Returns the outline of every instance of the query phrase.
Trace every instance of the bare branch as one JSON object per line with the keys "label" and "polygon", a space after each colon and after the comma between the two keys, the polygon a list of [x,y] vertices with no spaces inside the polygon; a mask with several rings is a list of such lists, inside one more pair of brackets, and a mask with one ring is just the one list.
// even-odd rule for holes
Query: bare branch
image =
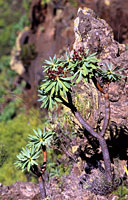
{"label": "bare branch", "polygon": [[76,107],[73,105],[72,98],[70,93],[67,93],[68,103],[69,101],[68,107],[69,107],[76,118],[85,129],[92,135],[98,139],[100,138],[100,135],[96,132],[94,130],[83,118],[79,112],[78,112]]}
{"label": "bare branch", "polygon": [[105,98],[105,112],[104,123],[102,129],[102,131],[100,133],[101,136],[103,137],[107,128],[109,122],[110,116],[110,107],[109,96],[107,92],[104,96]]}
{"label": "bare branch", "polygon": [[[68,93],[67,96],[69,102],[70,108],[72,112],[76,118],[85,129],[92,135],[97,138],[100,144],[103,155],[103,156],[105,167],[106,176],[107,180],[111,182],[112,180],[111,164],[110,157],[106,141],[105,140],[101,134],[99,134],[93,130],[93,129],[83,118],[77,110],[75,106],[74,106],[72,102],[72,98],[70,93]],[[104,133],[107,127],[108,123],[108,116],[109,110],[107,110],[108,106],[109,108],[108,101],[108,96],[109,95],[105,94],[106,101],[106,114],[105,121],[103,127],[103,133]]]}

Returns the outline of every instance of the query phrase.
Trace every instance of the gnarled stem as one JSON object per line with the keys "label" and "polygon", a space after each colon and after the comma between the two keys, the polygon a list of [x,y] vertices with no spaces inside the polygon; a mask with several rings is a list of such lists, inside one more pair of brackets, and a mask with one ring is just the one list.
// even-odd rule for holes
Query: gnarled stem
{"label": "gnarled stem", "polygon": [[43,163],[41,167],[41,171],[42,175],[43,175],[46,169],[47,161],[47,154],[46,147],[47,146],[43,145],[42,145],[41,149],[42,147],[43,159]]}
{"label": "gnarled stem", "polygon": [[104,121],[102,129],[100,133],[101,136],[104,136],[106,130],[109,122],[110,116],[110,107],[109,96],[107,92],[105,95],[104,93],[105,101],[105,114]]}
{"label": "gnarled stem", "polygon": [[42,199],[42,200],[46,198],[46,193],[45,184],[45,180],[44,182],[43,176],[39,176],[38,179],[40,190],[41,195]]}
{"label": "gnarled stem", "polygon": [[[106,116],[102,131],[101,130],[101,134],[99,134],[96,132],[94,130],[83,118],[79,112],[77,110],[72,101],[71,93],[68,92],[67,95],[68,102],[66,101],[61,97],[62,102],[65,106],[69,107],[76,118],[85,129],[93,136],[97,138],[101,147],[102,152],[104,161],[106,176],[107,179],[110,183],[112,180],[111,163],[111,162],[108,149],[106,141],[103,137],[103,136],[108,124],[108,115],[109,110],[106,110],[106,114],[107,116]],[[106,98],[107,102],[106,100],[106,108],[108,108],[108,103],[107,105],[108,99],[109,98]]]}
{"label": "gnarled stem", "polygon": [[42,199],[42,200],[46,198],[46,192],[45,185],[45,181],[43,177],[43,175],[46,169],[47,155],[46,146],[44,146],[42,145],[41,149],[42,147],[43,159],[43,163],[42,167],[38,166],[35,165],[31,167],[31,171],[38,177],[39,186],[40,188],[40,192]]}
{"label": "gnarled stem", "polygon": [[104,90],[101,86],[98,81],[94,76],[92,79],[94,84],[99,91],[104,95],[105,101],[105,114],[104,121],[103,125],[102,130],[100,133],[101,136],[104,136],[106,130],[109,122],[110,116],[110,107],[109,96],[108,91],[109,87],[109,83],[106,84],[106,87],[107,85],[105,92]]}

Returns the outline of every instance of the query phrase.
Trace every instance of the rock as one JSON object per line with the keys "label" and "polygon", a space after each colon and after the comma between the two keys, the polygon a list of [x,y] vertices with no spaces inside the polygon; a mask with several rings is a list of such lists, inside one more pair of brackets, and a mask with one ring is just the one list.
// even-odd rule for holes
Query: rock
{"label": "rock", "polygon": [[26,182],[16,182],[16,183],[10,186],[3,186],[0,190],[0,199],[5,200],[11,200],[9,199],[16,200],[28,200],[32,199],[35,195],[39,193],[39,188],[37,184],[36,183]]}
{"label": "rock", "polygon": [[46,3],[43,7],[42,2],[41,0],[33,0],[31,4],[31,6],[30,10],[31,10],[30,14],[30,18],[31,26],[30,28],[33,33],[36,33],[37,29],[40,23],[41,25],[42,21],[43,23],[45,19],[45,14],[47,13],[45,13],[47,8],[47,4]]}
{"label": "rock", "polygon": [[26,38],[29,38],[29,32],[28,27],[25,27],[23,31],[19,33],[19,34],[16,40],[16,43],[13,49],[12,48],[11,56],[10,65],[11,69],[15,71],[20,75],[22,75],[25,71],[24,65],[23,64],[21,60],[20,59],[21,47],[22,47],[25,42],[26,44],[26,40],[29,40]]}
{"label": "rock", "polygon": [[111,27],[113,31],[115,40],[121,43],[123,43],[127,44],[128,42],[128,19],[127,21],[128,15],[128,1],[123,1],[123,3],[122,4],[122,0],[87,0],[82,2],[84,7],[86,7],[90,8],[95,11],[95,12],[99,18],[104,19]]}
{"label": "rock", "polygon": [[123,52],[125,51],[125,45],[122,45],[116,42],[114,39],[112,30],[108,24],[102,19],[97,18],[96,14],[90,9],[88,8],[82,8],[84,9],[79,8],[78,12],[78,16],[75,20],[74,24],[75,38],[75,42],[73,46],[74,49],[78,49],[81,47],[85,48],[83,49],[88,49],[92,52],[98,52],[100,56],[100,58],[105,59],[111,59],[115,58],[120,51]]}
{"label": "rock", "polygon": [[[128,51],[126,51],[125,46],[126,45],[120,44],[114,40],[113,33],[111,28],[104,20],[97,17],[95,13],[91,9],[87,8],[79,8],[74,24],[75,37],[75,41],[73,47],[76,51],[77,50],[82,46],[85,50],[89,49],[91,53],[97,52],[97,56],[101,59],[101,63],[104,64],[109,62],[113,63],[114,66],[118,66],[119,68],[123,68],[122,73],[127,76],[128,70]],[[126,112],[128,104],[127,100],[128,90],[128,83],[125,79],[124,81],[120,81],[119,83],[111,83],[109,89],[110,99],[111,105],[110,103],[111,111],[111,118],[110,120],[115,122],[119,125],[123,125],[127,126],[128,125],[127,121],[128,119],[128,112]],[[103,113],[104,107],[104,100],[101,96],[100,102],[101,101],[100,105],[99,106],[99,112]]]}

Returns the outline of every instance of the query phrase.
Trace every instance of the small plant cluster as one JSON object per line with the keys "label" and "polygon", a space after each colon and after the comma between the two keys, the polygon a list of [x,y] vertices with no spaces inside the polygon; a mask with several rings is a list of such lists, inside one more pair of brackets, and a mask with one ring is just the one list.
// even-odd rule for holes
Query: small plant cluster
{"label": "small plant cluster", "polygon": [[40,106],[46,108],[48,108],[52,109],[53,107],[54,104],[55,106],[58,102],[62,102],[61,98],[65,98],[67,92],[70,92],[73,85],[75,85],[75,79],[77,84],[78,83],[82,80],[82,76],[86,82],[90,76],[91,77],[92,77],[94,72],[93,72],[97,67],[97,62],[99,61],[95,56],[95,54],[91,54],[90,56],[86,56],[88,55],[88,51],[85,53],[83,49],[81,47],[78,51],[74,51],[73,55],[71,57],[67,52],[66,54],[66,58],[56,58],[56,55],[48,61],[48,60],[45,61],[46,65],[42,67],[44,67],[44,71],[46,74],[42,84],[41,85],[39,97],[40,96],[39,102],[40,100],[44,103]]}
{"label": "small plant cluster", "polygon": [[27,170],[29,172],[32,168],[32,167],[36,165],[38,166],[37,160],[39,157],[41,153],[41,150],[43,150],[47,147],[44,146],[48,146],[50,143],[52,135],[52,132],[50,131],[46,132],[45,128],[43,131],[43,132],[39,129],[36,130],[38,131],[34,130],[33,130],[35,134],[33,137],[33,135],[29,135],[29,142],[27,146],[28,147],[22,148],[21,154],[17,155],[18,161],[15,163],[17,167],[22,169],[22,171]]}
{"label": "small plant cluster", "polygon": [[[29,140],[28,147],[22,148],[22,150],[20,154],[18,155],[17,156],[18,159],[15,164],[18,168],[22,169],[22,171],[26,170],[29,172],[31,171],[33,174],[37,176],[39,184],[41,196],[42,196],[42,199],[45,199],[46,195],[45,182],[43,176],[44,173],[46,169],[47,158],[47,154],[46,147],[50,144],[52,137],[53,133],[50,131],[46,131],[44,127],[43,132],[40,129],[34,130],[35,135],[29,135]],[[43,154],[43,164],[41,165],[39,165],[38,160],[41,154],[42,152]]]}
{"label": "small plant cluster", "polygon": [[85,56],[84,50],[81,46],[78,50],[79,51],[74,50],[73,56],[72,60],[73,58],[73,61],[78,60],[82,60],[82,57]]}
{"label": "small plant cluster", "polygon": [[56,70],[48,69],[47,76],[48,74],[49,79],[53,79],[54,80],[58,78],[56,77],[62,77],[60,76],[64,77],[65,76],[65,72],[63,71],[63,67],[62,66],[58,66],[58,69]]}
{"label": "small plant cluster", "polygon": [[52,59],[50,56],[50,60],[46,60],[44,67],[43,65],[45,76],[43,80],[39,91],[39,95],[40,99],[38,100],[42,102],[42,103],[41,107],[46,108],[52,109],[54,105],[63,101],[64,100],[67,93],[72,91],[72,86],[74,86],[80,82],[82,79],[85,83],[94,77],[98,76],[102,77],[103,81],[111,82],[112,81],[116,81],[122,78],[124,76],[117,73],[123,69],[118,69],[118,67],[113,67],[113,64],[111,63],[106,64],[106,68],[97,64],[101,61],[100,60],[96,58],[96,53],[90,54],[89,56],[89,50],[87,50],[86,53],[82,47],[77,50],[74,50],[72,55],[66,54],[65,58],[56,58],[56,54]]}
{"label": "small plant cluster", "polygon": [[[5,185],[10,185],[17,181],[17,180],[21,181],[26,181],[28,180],[28,176],[20,170],[19,169],[15,169],[15,177],[14,174],[14,163],[16,160],[16,155],[19,154],[19,150],[20,148],[25,147],[26,141],[27,136],[28,138],[28,133],[30,133],[32,129],[36,129],[37,127],[42,128],[43,125],[45,121],[45,119],[40,117],[40,114],[39,109],[29,109],[29,111],[27,115],[22,105],[22,110],[18,110],[18,113],[16,113],[16,116],[11,119],[4,121],[0,121],[0,182]],[[30,176],[32,182],[33,181],[35,180],[34,176]],[[20,107],[21,109],[21,105],[20,103]],[[8,111],[7,109],[6,112]]]}
{"label": "small plant cluster", "polygon": [[108,62],[106,65],[102,66],[102,69],[99,69],[98,72],[102,77],[102,79],[103,79],[110,82],[120,80],[125,76],[121,74],[118,73],[124,69],[124,68],[119,69],[119,67],[118,66],[114,67],[112,63],[109,64]]}
{"label": "small plant cluster", "polygon": [[26,44],[24,45],[23,45],[21,50],[20,55],[19,57],[21,61],[22,61],[25,66],[27,66],[31,64],[31,61],[35,59],[37,55],[36,48],[34,44]]}

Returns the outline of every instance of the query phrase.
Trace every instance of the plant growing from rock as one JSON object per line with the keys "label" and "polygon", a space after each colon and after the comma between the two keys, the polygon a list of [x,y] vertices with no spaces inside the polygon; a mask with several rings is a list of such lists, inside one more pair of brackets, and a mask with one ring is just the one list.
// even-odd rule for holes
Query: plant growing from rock
{"label": "plant growing from rock", "polygon": [[[43,66],[45,74],[45,76],[40,87],[39,94],[40,99],[38,100],[42,102],[41,108],[46,108],[50,110],[59,103],[61,103],[67,107],[71,110],[75,117],[83,127],[86,130],[93,136],[96,137],[99,142],[102,152],[104,161],[105,171],[106,178],[108,182],[112,182],[113,176],[111,168],[111,162],[109,153],[106,141],[104,137],[109,121],[110,111],[109,92],[108,94],[109,86],[110,82],[114,81],[118,81],[123,76],[118,73],[121,70],[116,67],[114,68],[112,64],[108,63],[105,68],[105,70],[103,66],[99,66],[98,64],[100,60],[96,58],[96,53],[89,55],[89,51],[85,51],[82,47],[79,49],[73,51],[72,55],[68,55],[66,52],[66,58],[56,58],[56,56],[45,61],[45,65]],[[96,132],[93,127],[91,127],[78,111],[73,102],[72,97],[73,87],[77,86],[80,81],[87,82],[89,81],[92,80],[99,91],[104,95],[105,103],[105,115],[102,129],[100,132]],[[102,84],[104,84],[103,88],[98,81],[99,77],[102,81]]]}
{"label": "plant growing from rock", "polygon": [[[29,135],[29,142],[25,148],[22,148],[22,150],[17,157],[18,159],[15,164],[19,168],[23,171],[27,170],[29,172],[31,171],[33,174],[37,176],[39,182],[41,197],[42,195],[42,199],[45,199],[46,195],[45,185],[45,181],[43,176],[46,169],[47,155],[46,147],[50,144],[53,133],[51,131],[47,131],[44,129],[43,128],[43,132],[39,129],[36,130],[38,131],[34,130],[35,135]],[[43,164],[40,166],[38,162],[39,156],[40,158],[41,153],[43,153]]]}

